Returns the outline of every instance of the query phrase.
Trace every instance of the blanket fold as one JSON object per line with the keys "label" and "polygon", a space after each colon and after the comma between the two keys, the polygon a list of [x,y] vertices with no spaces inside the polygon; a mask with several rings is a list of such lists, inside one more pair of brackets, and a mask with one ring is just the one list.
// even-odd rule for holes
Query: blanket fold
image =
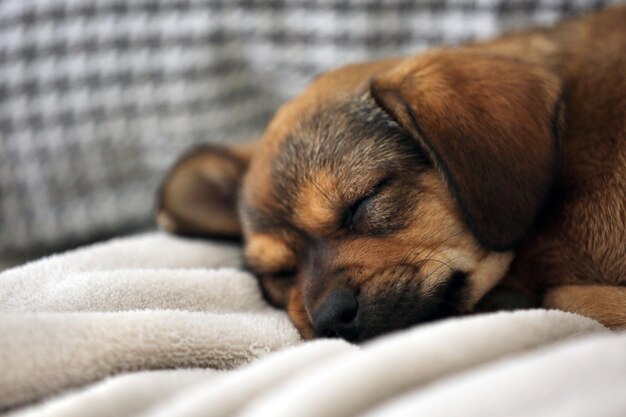
{"label": "blanket fold", "polygon": [[626,403],[616,387],[626,385],[626,334],[614,334],[591,319],[557,311],[531,310],[481,315],[445,320],[388,335],[357,347],[340,340],[321,340],[303,343],[286,314],[265,304],[253,276],[241,270],[241,255],[237,247],[152,233],[100,244],[37,261],[0,274],[0,406],[13,416],[46,417],[284,416],[323,417],[419,415],[508,416],[625,416]]}
{"label": "blanket fold", "polygon": [[240,265],[240,253],[236,246],[181,239],[155,233],[110,242],[47,258],[0,274],[0,334],[11,335],[0,342],[0,381],[0,409],[31,401],[125,371],[187,367],[233,368],[270,352],[296,343],[300,338],[285,314],[268,306],[261,297],[254,276],[234,268]]}

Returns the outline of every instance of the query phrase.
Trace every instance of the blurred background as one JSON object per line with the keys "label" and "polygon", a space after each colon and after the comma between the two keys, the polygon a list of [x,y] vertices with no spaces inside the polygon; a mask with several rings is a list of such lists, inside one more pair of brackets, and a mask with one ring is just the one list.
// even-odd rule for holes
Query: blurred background
{"label": "blurred background", "polygon": [[353,61],[409,54],[437,44],[453,44],[494,36],[505,30],[540,24],[550,24],[561,18],[624,2],[611,0],[388,0],[0,0],[0,266],[96,240],[154,227],[151,215],[156,188],[165,171],[188,146],[204,142],[233,142],[260,134],[277,107],[300,91],[319,72]]}

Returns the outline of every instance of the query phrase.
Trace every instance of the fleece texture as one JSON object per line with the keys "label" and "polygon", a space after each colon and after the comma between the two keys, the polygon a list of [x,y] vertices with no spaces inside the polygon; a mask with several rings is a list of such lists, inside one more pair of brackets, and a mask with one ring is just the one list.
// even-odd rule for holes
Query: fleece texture
{"label": "fleece texture", "polygon": [[612,333],[591,319],[557,311],[531,310],[471,316],[432,323],[382,337],[358,347],[339,340],[302,341],[284,312],[273,309],[263,301],[254,278],[242,270],[240,250],[236,246],[184,239],[153,233],[112,241],[40,260],[0,274],[0,408],[12,416],[86,417],[247,416],[438,416],[626,416],[626,333]]}

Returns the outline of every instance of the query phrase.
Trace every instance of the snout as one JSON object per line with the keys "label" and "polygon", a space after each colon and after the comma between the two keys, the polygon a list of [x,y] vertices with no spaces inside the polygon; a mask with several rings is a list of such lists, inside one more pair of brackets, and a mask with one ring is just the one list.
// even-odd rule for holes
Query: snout
{"label": "snout", "polygon": [[344,287],[337,288],[328,293],[311,313],[311,318],[315,337],[341,338],[351,342],[362,342],[385,333],[402,329],[418,324],[461,314],[467,280],[467,274],[456,270],[452,275],[430,289],[427,294],[422,294],[418,286],[407,280],[405,285],[399,285],[396,280],[394,287],[382,292],[380,286],[370,288],[366,286],[356,290]]}
{"label": "snout", "polygon": [[332,292],[326,297],[315,311],[313,315],[313,326],[318,337],[341,338],[351,342],[359,340],[360,332],[358,322],[358,313],[359,307],[356,295],[351,289],[341,289]]}

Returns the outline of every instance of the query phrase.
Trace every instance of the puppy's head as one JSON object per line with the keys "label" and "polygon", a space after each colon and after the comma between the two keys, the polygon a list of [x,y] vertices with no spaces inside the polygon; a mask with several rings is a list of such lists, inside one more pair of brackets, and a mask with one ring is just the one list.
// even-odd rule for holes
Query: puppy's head
{"label": "puppy's head", "polygon": [[466,312],[504,275],[512,256],[510,251],[528,232],[549,190],[558,154],[556,131],[560,82],[548,72],[534,66],[462,50],[438,50],[402,61],[392,60],[347,67],[321,76],[301,95],[279,111],[252,157],[240,150],[206,149],[191,155],[177,165],[162,188],[159,219],[166,228],[183,233],[244,235],[246,264],[256,274],[268,301],[287,310],[304,337],[338,336],[355,342],[417,323]]}

